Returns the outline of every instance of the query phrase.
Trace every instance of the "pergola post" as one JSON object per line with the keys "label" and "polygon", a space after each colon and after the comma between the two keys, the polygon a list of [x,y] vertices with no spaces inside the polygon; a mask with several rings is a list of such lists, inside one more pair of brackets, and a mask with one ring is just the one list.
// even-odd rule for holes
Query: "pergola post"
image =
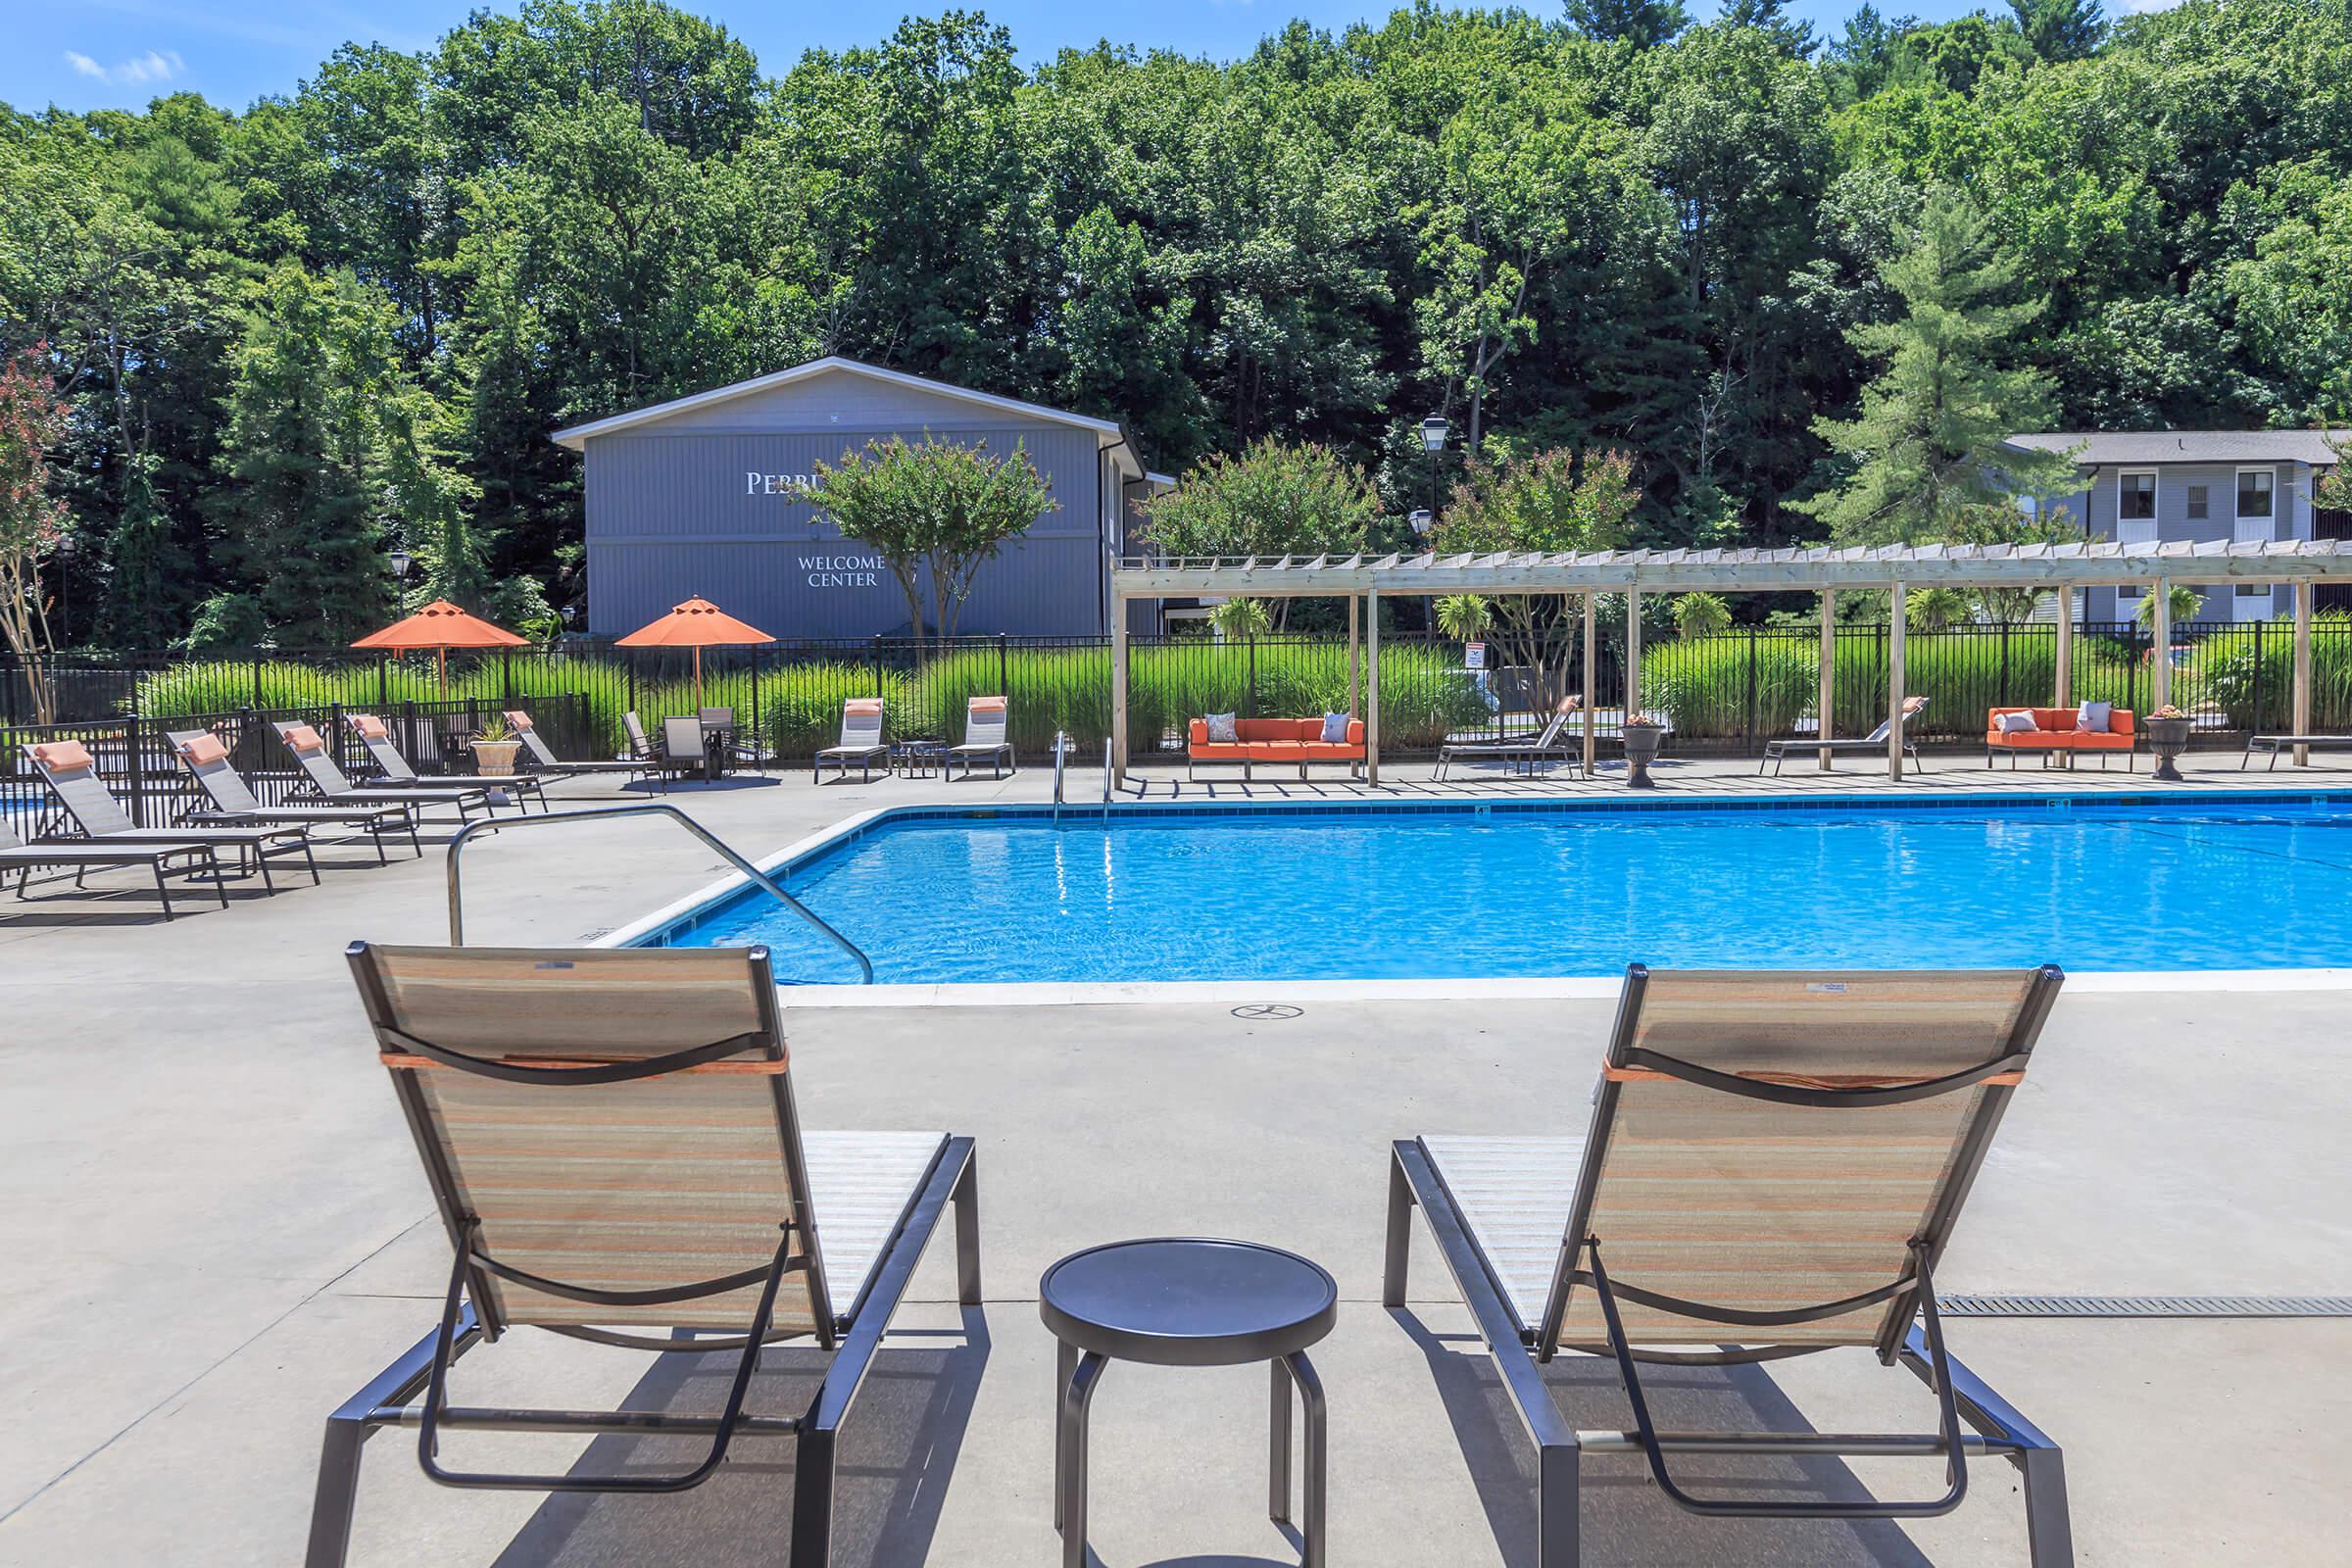
{"label": "pergola post", "polygon": [[1907,628],[1905,584],[1897,580],[1892,586],[1890,604],[1887,736],[1889,778],[1898,782],[1902,776],[1903,711],[1906,682],[1906,654],[1905,641]]}
{"label": "pergola post", "polygon": [[1366,739],[1366,783],[1375,788],[1379,782],[1380,737],[1380,683],[1378,603],[1378,589],[1373,589],[1366,594],[1366,705],[1365,717]]}
{"label": "pergola post", "polygon": [[2154,604],[2153,624],[2154,635],[2152,683],[2153,709],[2163,709],[2171,704],[2171,671],[2170,649],[2172,638],[2169,580],[2158,578],[2153,585]]}
{"label": "pergola post", "polygon": [[[2295,581],[2293,618],[2294,633],[2291,728],[2296,735],[2311,734],[2311,705],[2313,664],[2311,639],[2314,604],[2314,584],[2308,577]],[[2293,747],[2295,766],[2308,766],[2310,747],[2303,745]]]}
{"label": "pergola post", "polygon": [[1359,603],[1352,594],[1347,597],[1348,661],[1348,710],[1351,718],[1359,714],[1358,697],[1360,672],[1359,652]]}
{"label": "pergola post", "polygon": [[1596,624],[1596,593],[1589,588],[1583,596],[1582,658],[1582,773],[1585,780],[1591,781],[1596,759],[1596,693],[1594,689],[1594,655]]}
{"label": "pergola post", "polygon": [[1622,722],[1630,724],[1642,710],[1640,705],[1640,682],[1642,646],[1642,631],[1640,613],[1640,591],[1630,586],[1627,591],[1627,646],[1625,662],[1625,703]]}
{"label": "pergola post", "polygon": [[2074,590],[2072,584],[2061,584],[2058,589],[2059,600],[2054,679],[2054,707],[2069,708],[2074,706],[2072,680],[2073,647],[2075,630]]}
{"label": "pergola post", "polygon": [[1820,769],[1828,772],[1833,766],[1833,754],[1827,745],[1833,738],[1833,720],[1835,686],[1835,596],[1832,590],[1824,589],[1821,593],[1820,658],[1818,677],[1818,710],[1817,738],[1825,744],[1818,754]]}
{"label": "pergola post", "polygon": [[1116,786],[1125,785],[1128,760],[1128,703],[1129,685],[1127,620],[1124,597],[1114,588],[1111,600],[1111,729],[1113,781]]}

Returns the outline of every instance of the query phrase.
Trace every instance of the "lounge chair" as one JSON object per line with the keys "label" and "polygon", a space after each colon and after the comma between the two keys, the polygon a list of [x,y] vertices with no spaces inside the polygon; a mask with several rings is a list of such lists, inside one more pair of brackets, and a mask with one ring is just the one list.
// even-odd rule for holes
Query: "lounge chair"
{"label": "lounge chair", "polygon": [[89,753],[80,742],[69,740],[35,744],[24,749],[38,772],[70,817],[89,839],[119,845],[194,847],[237,850],[241,866],[259,873],[267,890],[275,892],[269,862],[273,856],[301,854],[316,884],[320,879],[306,828],[299,826],[186,826],[163,828],[138,826],[106,787]]}
{"label": "lounge chair", "polygon": [[854,760],[861,765],[862,781],[870,782],[872,761],[877,758],[887,760],[890,752],[883,742],[884,706],[882,698],[845,700],[841,735],[837,745],[819,749],[812,759],[812,781],[821,781],[821,768],[829,760],[833,762],[840,776],[845,777],[848,764]]}
{"label": "lounge chair", "polygon": [[338,806],[376,806],[397,805],[420,811],[434,805],[455,806],[461,821],[467,821],[476,807],[493,816],[486,790],[429,791],[376,784],[366,787],[356,786],[333,760],[327,741],[315,727],[305,722],[272,720],[272,727],[293,755],[310,787],[321,801]]}
{"label": "lounge chair", "polygon": [[[1586,1137],[1422,1137],[1394,1145],[1383,1302],[1403,1306],[1413,1205],[1419,1205],[1538,1451],[1538,1568],[1577,1564],[1580,1453],[1641,1453],[1664,1495],[1694,1514],[1736,1517],[1898,1519],[1949,1513],[1966,1494],[1968,1457],[2001,1456],[2022,1470],[2032,1563],[2056,1568],[2073,1561],[2060,1449],[1944,1350],[1933,1274],[2063,980],[2058,969],[1976,972],[1665,972],[1631,966]],[[1661,1433],[1653,1427],[1637,1366],[1643,1361],[1710,1365],[1765,1360],[1846,1346],[1903,1365],[1934,1389],[1940,1422],[1936,1436],[1862,1437],[1808,1433]],[[1724,1453],[1929,1456],[1945,1460],[1944,1492],[1916,1501],[1822,1501],[1694,1494],[1668,1456]],[[1537,1368],[1562,1348],[1615,1357],[1636,1427],[1632,1432],[1574,1431],[1555,1405]]]}
{"label": "lounge chair", "polygon": [[962,742],[946,750],[943,777],[956,761],[962,760],[965,778],[969,778],[973,764],[982,759],[991,761],[992,777],[1001,779],[1007,768],[1017,772],[1012,747],[1007,740],[1008,699],[1001,695],[968,698],[966,735]]}
{"label": "lounge chair", "polygon": [[2241,772],[2257,751],[2266,751],[2270,754],[2269,770],[2275,770],[2280,751],[2296,748],[2338,750],[2352,749],[2352,734],[2261,734],[2248,736],[2241,760]]}
{"label": "lounge chair", "polygon": [[518,813],[525,809],[524,797],[537,799],[544,813],[548,808],[542,781],[528,772],[500,777],[425,777],[416,773],[392,741],[388,727],[379,716],[353,711],[344,717],[390,787],[447,794],[470,794],[482,796],[484,807],[494,814],[495,791],[511,791]]}
{"label": "lounge chair", "polygon": [[[1779,776],[1784,760],[1790,755],[1802,756],[1826,751],[1832,754],[1873,754],[1883,758],[1886,752],[1890,722],[1882,722],[1864,738],[1822,740],[1818,738],[1791,737],[1767,740],[1759,766],[1759,777],[1763,774],[1765,763],[1770,763],[1775,776]],[[1908,723],[1927,709],[1930,699],[1914,695],[1905,698],[1900,711],[1905,730],[1901,748],[1909,758],[1914,771],[1923,771],[1918,744],[1909,736]]]}
{"label": "lounge chair", "polygon": [[509,710],[504,713],[521,743],[526,763],[540,776],[557,779],[602,773],[645,774],[649,773],[649,761],[632,743],[632,756],[624,760],[598,760],[567,761],[558,759],[526,710]]}
{"label": "lounge chair", "polygon": [[[451,1278],[439,1324],[328,1418],[306,1556],[310,1568],[345,1561],[364,1443],[379,1427],[415,1425],[424,1473],[444,1486],[563,1493],[673,1493],[709,1480],[739,1438],[797,1437],[790,1562],[804,1568],[828,1562],[837,1435],[944,1209],[955,1204],[960,1302],[980,1303],[976,1179],[971,1139],[937,1133],[804,1133],[797,1111],[767,950],[386,949],[355,942],[347,956],[452,1245]],[[728,1397],[718,1414],[469,1407],[452,1400],[451,1362],[525,1327],[591,1343],[696,1357],[736,1352]],[[697,1436],[709,1450],[682,1468],[626,1460],[614,1471],[517,1474],[452,1470],[438,1447],[444,1433],[466,1430]],[[805,1415],[755,1413],[744,1408],[763,1346],[799,1336],[835,1354]],[[749,1556],[781,1560],[765,1544],[748,1544]]]}
{"label": "lounge chair", "polygon": [[10,869],[19,872],[17,898],[24,900],[32,869],[74,867],[74,887],[80,889],[88,868],[145,865],[152,870],[166,920],[174,916],[166,875],[174,859],[184,859],[186,873],[209,872],[223,908],[228,903],[214,845],[204,844],[116,844],[87,840],[39,840],[27,845],[5,818],[0,815],[0,878]]}
{"label": "lounge chair", "polygon": [[389,863],[384,845],[385,831],[406,832],[417,857],[422,858],[414,802],[391,805],[357,805],[298,804],[264,807],[230,760],[225,745],[211,730],[167,731],[167,738],[184,767],[212,804],[210,808],[190,812],[183,820],[204,825],[337,825],[365,829],[371,836],[381,863]]}
{"label": "lounge chair", "polygon": [[1531,773],[1538,764],[1548,761],[1565,763],[1581,770],[1580,737],[1567,733],[1567,726],[1581,710],[1581,696],[1571,696],[1556,710],[1542,731],[1532,738],[1449,741],[1442,743],[1435,779],[1442,781],[1454,761],[1499,761]]}

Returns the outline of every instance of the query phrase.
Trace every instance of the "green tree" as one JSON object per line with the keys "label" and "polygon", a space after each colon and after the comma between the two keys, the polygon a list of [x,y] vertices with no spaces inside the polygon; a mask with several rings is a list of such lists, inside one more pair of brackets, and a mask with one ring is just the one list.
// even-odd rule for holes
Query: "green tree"
{"label": "green tree", "polygon": [[2107,32],[2103,0],[2008,0],[2018,27],[2034,54],[2044,61],[2059,62],[2086,59],[2096,52]]}
{"label": "green tree", "polygon": [[1383,514],[1379,499],[1362,470],[1330,449],[1314,445],[1292,446],[1265,439],[1236,457],[1218,453],[1185,473],[1174,488],[1144,502],[1148,536],[1156,552],[1169,557],[1218,557],[1352,554],[1365,550],[1371,525]]}
{"label": "green tree", "polygon": [[2071,456],[2023,451],[2004,444],[2011,433],[2047,428],[2055,401],[2050,377],[2034,368],[2010,366],[2015,336],[2044,310],[2041,301],[2011,301],[2018,269],[1963,195],[1941,189],[1929,197],[1913,243],[1884,273],[1907,312],[1901,320],[1855,326],[1846,335],[1855,348],[1887,368],[1862,392],[1858,417],[1817,419],[1815,427],[1847,469],[1841,484],[1791,506],[1825,523],[1839,540],[1871,542],[1946,540],[1985,525],[1986,513],[2014,513],[2016,497],[2063,494],[2076,483]]}
{"label": "green tree", "polygon": [[978,567],[1058,506],[1022,446],[998,459],[979,446],[926,439],[917,445],[893,436],[889,441],[869,441],[863,452],[845,451],[838,464],[817,463],[809,496],[844,535],[866,543],[884,560],[906,595],[913,635],[923,637],[926,622],[922,590],[927,577],[936,609],[935,621],[942,639],[954,638],[960,609]]}
{"label": "green tree", "polygon": [[1818,45],[1812,26],[1787,15],[1787,0],[1725,0],[1720,20],[1726,26],[1753,28],[1766,33],[1782,51],[1793,58],[1809,57]]}
{"label": "green tree", "polygon": [[23,668],[29,672],[35,723],[54,722],[54,692],[41,672],[52,643],[43,566],[64,537],[67,517],[63,504],[51,491],[50,453],[64,437],[69,409],[52,381],[46,344],[36,344],[0,365],[0,635]]}
{"label": "green tree", "polygon": [[1668,43],[1689,24],[1689,16],[1680,0],[1564,0],[1569,24],[1586,35],[1604,42],[1626,41],[1643,50]]}

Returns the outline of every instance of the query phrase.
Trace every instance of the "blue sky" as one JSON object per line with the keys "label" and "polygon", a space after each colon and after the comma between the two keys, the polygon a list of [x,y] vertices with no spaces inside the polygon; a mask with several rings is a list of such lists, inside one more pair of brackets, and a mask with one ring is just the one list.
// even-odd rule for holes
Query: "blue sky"
{"label": "blue sky", "polygon": [[[163,92],[189,90],[240,110],[260,96],[289,93],[335,48],[346,41],[375,41],[410,51],[427,47],[484,0],[12,0],[11,48],[0,56],[0,100],[21,110],[136,108]],[[1076,0],[997,0],[984,10],[1010,27],[1026,58],[1046,57],[1064,45],[1088,45],[1106,33],[1119,42],[1230,59],[1295,17],[1333,28],[1389,13],[1388,0],[1166,0],[1133,12]],[[884,36],[908,6],[815,5],[804,0],[709,0],[689,7],[724,24],[753,48],[769,73],[780,73],[808,47],[843,47]],[[1998,0],[1881,0],[1882,12],[1941,20]],[[1791,8],[1825,36],[1836,32],[1860,0],[1794,0]],[[2110,0],[2111,10],[2148,9],[2171,0]],[[1693,16],[1712,16],[1717,0],[1689,0]],[[934,14],[952,1],[916,8]]]}

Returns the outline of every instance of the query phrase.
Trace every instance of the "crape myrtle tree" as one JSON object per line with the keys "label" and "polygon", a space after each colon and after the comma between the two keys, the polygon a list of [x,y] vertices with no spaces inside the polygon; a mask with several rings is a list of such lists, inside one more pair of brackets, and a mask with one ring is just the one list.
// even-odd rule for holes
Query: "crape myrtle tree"
{"label": "crape myrtle tree", "polygon": [[845,536],[867,544],[882,558],[906,598],[911,634],[919,641],[925,636],[924,582],[927,576],[936,608],[935,626],[943,641],[954,638],[961,606],[970,593],[977,569],[1045,514],[1059,508],[1022,445],[1001,459],[986,452],[984,442],[968,446],[925,437],[919,444],[897,438],[869,440],[863,451],[846,450],[837,464],[816,463],[807,493]]}
{"label": "crape myrtle tree", "polygon": [[[1558,448],[1507,462],[1473,462],[1452,494],[1431,540],[1437,554],[1609,550],[1623,545],[1642,495],[1632,482],[1633,460],[1614,449],[1584,456]],[[1505,663],[1528,668],[1546,702],[1563,695],[1575,601],[1562,595],[1500,595],[1489,601],[1490,637]]]}
{"label": "crape myrtle tree", "polygon": [[51,379],[46,344],[36,344],[0,366],[0,635],[26,674],[36,723],[54,722],[54,693],[44,673],[44,657],[52,647],[43,566],[64,536],[67,516],[63,503],[51,490],[50,453],[64,438],[69,409]]}
{"label": "crape myrtle tree", "polygon": [[[1363,551],[1382,513],[1379,497],[1364,470],[1326,446],[1263,440],[1237,456],[1216,453],[1185,473],[1174,488],[1145,501],[1146,534],[1154,551],[1165,557],[1212,557],[1349,555]],[[1286,625],[1291,601],[1285,598],[1276,605],[1276,625]]]}

